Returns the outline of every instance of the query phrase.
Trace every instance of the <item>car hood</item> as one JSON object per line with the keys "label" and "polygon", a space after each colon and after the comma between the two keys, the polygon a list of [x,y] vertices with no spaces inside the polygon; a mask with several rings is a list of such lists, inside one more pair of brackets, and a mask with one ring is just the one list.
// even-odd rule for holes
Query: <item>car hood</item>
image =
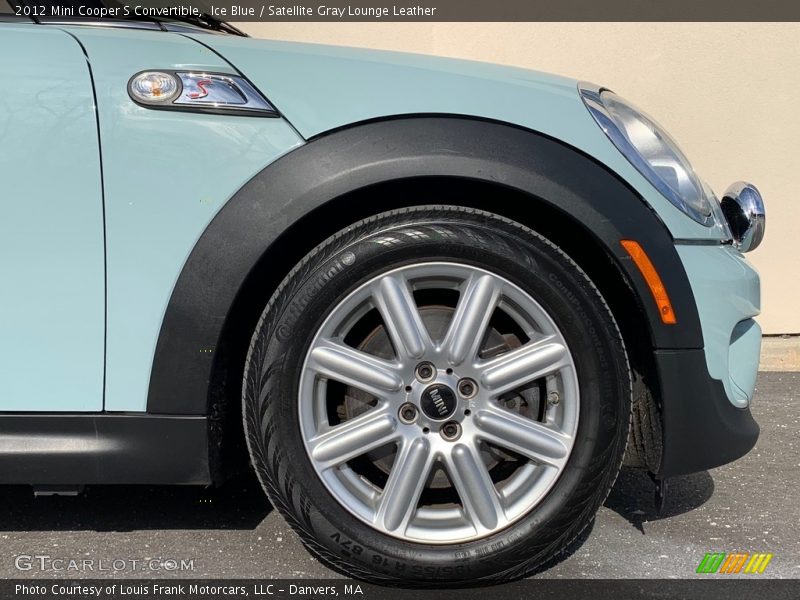
{"label": "car hood", "polygon": [[577,81],[533,71],[484,63],[410,54],[329,46],[197,34],[192,37],[215,50],[252,81],[297,129],[306,138],[356,122],[383,117],[416,114],[455,114],[500,120],[541,130],[550,122],[549,133],[564,126],[576,130],[582,127],[596,128],[578,95]]}
{"label": "car hood", "polygon": [[629,183],[658,213],[675,237],[719,238],[720,228],[706,228],[689,219],[665,199],[619,152],[596,123],[582,102],[576,80],[523,69],[477,62],[411,54],[192,33],[192,38],[217,52],[254,83],[306,140],[329,131],[363,121],[407,115],[456,115],[495,120],[536,131],[560,140],[591,156]]}

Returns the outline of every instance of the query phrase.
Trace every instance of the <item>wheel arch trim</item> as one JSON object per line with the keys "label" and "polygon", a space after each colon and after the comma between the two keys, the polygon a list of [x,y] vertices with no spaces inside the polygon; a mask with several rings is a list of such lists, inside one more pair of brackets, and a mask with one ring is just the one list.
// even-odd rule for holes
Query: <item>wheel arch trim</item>
{"label": "wheel arch trim", "polygon": [[[434,116],[414,116],[367,122],[319,136],[269,165],[251,179],[221,209],[195,245],[178,278],[165,313],[155,351],[148,391],[147,412],[162,414],[206,414],[214,411],[210,397],[211,375],[223,328],[238,294],[253,269],[292,226],[338,198],[382,184],[425,177],[450,178],[506,187],[544,202],[586,228],[606,248],[640,300],[649,325],[649,336],[655,348],[703,348],[702,335],[690,285],[670,234],[657,215],[627,183],[589,156],[548,136],[505,124],[470,118]],[[645,282],[618,241],[626,237],[640,241],[662,276],[675,304],[678,326],[666,326],[661,321]],[[294,266],[286,263],[279,268],[285,274]],[[374,214],[397,206],[374,207]],[[431,204],[428,198],[418,202],[407,199],[410,204]]]}

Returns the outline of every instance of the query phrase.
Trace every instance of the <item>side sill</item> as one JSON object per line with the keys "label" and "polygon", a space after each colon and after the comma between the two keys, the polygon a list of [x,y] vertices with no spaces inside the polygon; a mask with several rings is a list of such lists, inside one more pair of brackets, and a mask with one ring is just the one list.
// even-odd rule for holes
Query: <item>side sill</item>
{"label": "side sill", "polygon": [[164,484],[205,485],[212,483],[209,468],[208,422],[205,416],[140,415],[118,414],[0,414],[0,484],[82,485],[87,484]]}

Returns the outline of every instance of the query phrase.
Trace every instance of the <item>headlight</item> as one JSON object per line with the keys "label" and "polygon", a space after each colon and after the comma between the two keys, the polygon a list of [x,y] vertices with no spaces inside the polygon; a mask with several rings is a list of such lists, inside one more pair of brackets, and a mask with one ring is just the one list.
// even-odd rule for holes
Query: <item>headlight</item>
{"label": "headlight", "polygon": [[703,186],[686,157],[669,134],[650,117],[609,90],[581,84],[580,91],[585,104],[594,118],[617,148],[654,187],[677,207],[696,221],[708,227],[714,222],[712,208]]}

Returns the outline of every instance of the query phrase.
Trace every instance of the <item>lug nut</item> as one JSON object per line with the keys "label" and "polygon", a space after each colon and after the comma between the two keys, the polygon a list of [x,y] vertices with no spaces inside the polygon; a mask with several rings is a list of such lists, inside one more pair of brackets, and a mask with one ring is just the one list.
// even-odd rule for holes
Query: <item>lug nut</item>
{"label": "lug nut", "polygon": [[468,399],[473,397],[477,393],[478,389],[477,383],[473,380],[468,378],[463,378],[458,383],[458,391],[461,396]]}
{"label": "lug nut", "polygon": [[432,363],[428,362],[423,362],[416,366],[415,375],[419,381],[424,382],[430,381],[435,378],[436,372],[435,366]]}
{"label": "lug nut", "polygon": [[454,421],[450,421],[441,426],[440,433],[442,438],[448,441],[454,441],[460,437],[461,433],[461,427],[459,423]]}
{"label": "lug nut", "polygon": [[406,403],[401,406],[399,410],[399,418],[402,422],[406,424],[410,424],[416,421],[418,413],[416,406],[410,403]]}

